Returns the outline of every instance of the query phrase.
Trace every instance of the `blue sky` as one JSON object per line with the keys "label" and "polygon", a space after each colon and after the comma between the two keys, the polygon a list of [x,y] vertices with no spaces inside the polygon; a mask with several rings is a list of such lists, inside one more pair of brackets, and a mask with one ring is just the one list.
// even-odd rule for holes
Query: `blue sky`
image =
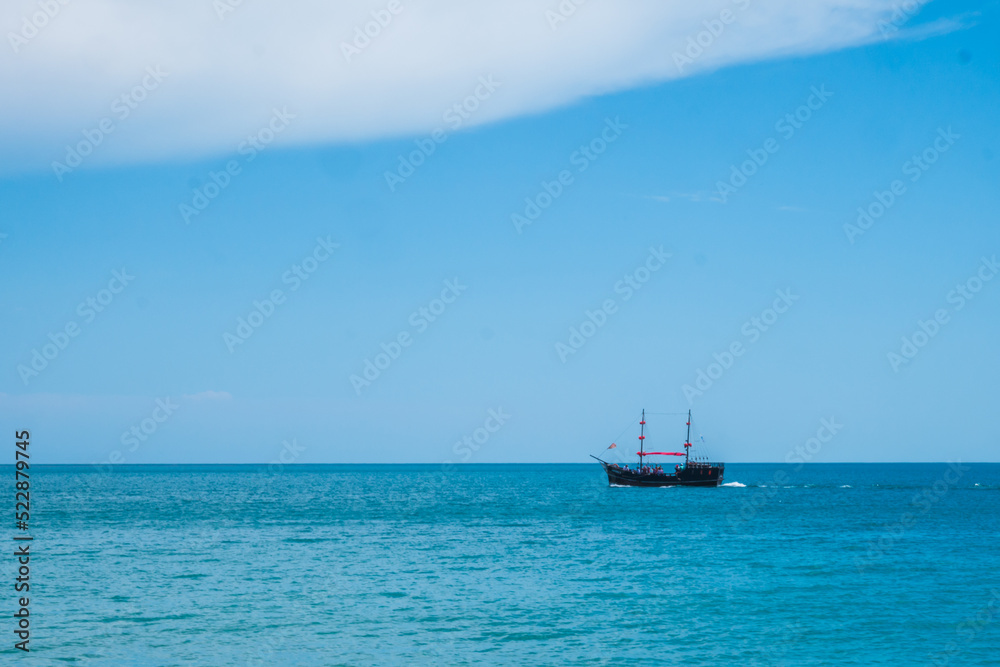
{"label": "blue sky", "polygon": [[[391,106],[380,121],[342,136],[316,120],[321,103],[266,104],[211,143],[154,118],[109,134],[79,168],[57,176],[50,164],[66,156],[63,126],[75,127],[73,142],[109,114],[56,106],[1,138],[9,156],[0,179],[0,271],[5,324],[0,335],[0,419],[8,429],[32,429],[38,462],[509,462],[583,461],[615,440],[643,408],[657,412],[692,411],[711,455],[729,461],[780,461],[815,436],[825,418],[843,426],[808,458],[813,461],[996,461],[1000,280],[991,280],[1000,243],[996,220],[1000,42],[996,3],[931,2],[884,39],[877,27],[809,46],[750,53],[734,49],[729,59],[684,75],[643,72],[622,55],[621,75],[562,90],[557,76],[550,99],[535,100],[486,52],[480,74],[496,78],[456,131],[443,114],[479,86],[477,77],[425,93],[436,112],[405,128],[407,94],[356,103]],[[651,445],[669,447],[683,442],[683,418],[650,417]],[[227,336],[277,289],[281,303],[238,345]],[[421,145],[435,150],[392,192],[385,176]],[[529,226],[511,220],[560,178],[562,190]],[[171,85],[185,70],[167,67],[168,77],[147,93],[169,117]],[[735,191],[719,193],[735,166],[767,154]],[[857,227],[858,211],[888,198],[896,180],[898,193],[866,230]],[[213,176],[226,184],[197,216],[181,209],[212,188]],[[281,127],[261,150],[238,149],[248,134]],[[608,301],[613,306],[590,337],[570,338]],[[721,51],[751,30],[736,22],[709,47]],[[712,7],[679,31],[678,48],[720,9]],[[13,115],[36,104],[27,85],[8,98]],[[230,108],[206,93],[204,112],[212,125]],[[18,67],[48,71],[25,58],[4,61],[8,79]],[[394,359],[376,357],[401,335],[409,342]],[[632,451],[636,435],[627,429],[618,451]],[[367,361],[386,366],[362,384]],[[44,31],[28,45],[43,50]],[[651,248],[670,258],[650,262]],[[734,342],[743,354],[726,361]],[[278,33],[272,50],[292,37]],[[874,14],[891,19],[891,4]]]}

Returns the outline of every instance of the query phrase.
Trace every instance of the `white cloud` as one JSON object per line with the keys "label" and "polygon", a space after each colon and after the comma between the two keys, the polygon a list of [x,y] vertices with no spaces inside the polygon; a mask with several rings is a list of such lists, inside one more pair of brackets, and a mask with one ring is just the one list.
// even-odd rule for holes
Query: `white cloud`
{"label": "white cloud", "polygon": [[[364,140],[446,127],[441,114],[474,92],[479,77],[490,74],[503,85],[471,115],[468,126],[550,109],[586,97],[763,58],[819,52],[872,41],[878,36],[877,22],[891,15],[892,0],[707,0],[697,3],[682,0],[589,0],[553,30],[545,12],[558,9],[560,0],[471,3],[460,0],[399,1],[402,9],[369,45],[347,62],[341,48],[386,2],[326,2],[299,0],[269,3],[245,0],[221,20],[212,5],[234,0],[163,0],[138,3],[130,0],[45,0],[52,4],[67,2],[32,38],[14,45],[26,19],[39,12],[38,0],[7,0],[0,11],[5,44],[0,47],[0,86],[6,92],[0,110],[0,150],[6,154],[6,169],[46,168],[106,116],[116,122],[113,130],[84,162],[88,165],[229,154],[251,133],[265,126],[277,106],[298,115],[278,141],[283,144]],[[141,82],[149,66],[162,68],[168,76],[124,121],[111,112],[112,101]],[[735,17],[681,73],[674,58],[726,8]]]}

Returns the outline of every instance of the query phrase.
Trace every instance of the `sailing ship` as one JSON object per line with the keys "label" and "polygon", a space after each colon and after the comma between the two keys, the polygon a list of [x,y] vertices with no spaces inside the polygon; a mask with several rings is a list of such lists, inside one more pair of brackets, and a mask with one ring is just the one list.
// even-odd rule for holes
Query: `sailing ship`
{"label": "sailing ship", "polygon": [[[646,418],[643,409],[640,424],[638,463],[635,469],[605,461],[596,456],[590,455],[599,461],[607,474],[610,486],[666,487],[671,486],[685,486],[716,487],[722,484],[724,472],[724,463],[710,462],[690,457],[690,450],[692,446],[690,435],[691,427],[691,410],[687,416],[687,432],[683,452],[647,452],[644,448]],[[662,465],[653,465],[645,458],[652,456],[684,456],[684,464],[677,464],[672,472],[665,471]]]}

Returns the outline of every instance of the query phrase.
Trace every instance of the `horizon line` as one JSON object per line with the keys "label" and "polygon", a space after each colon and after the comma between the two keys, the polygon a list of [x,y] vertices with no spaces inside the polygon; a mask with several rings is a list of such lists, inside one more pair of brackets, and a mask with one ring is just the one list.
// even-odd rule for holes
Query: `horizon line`
{"label": "horizon line", "polygon": [[[209,462],[205,463],[193,462],[156,463],[34,463],[33,468],[65,466],[103,468],[138,467],[201,466],[276,466],[283,467],[336,466],[435,466],[446,467],[503,466],[522,465],[526,466],[555,465],[594,465],[589,462],[481,462],[477,463],[467,462],[460,463],[444,462],[331,462],[298,463],[273,462]],[[810,462],[742,461],[725,462],[726,465],[760,465],[805,466],[840,465],[931,464],[949,465],[953,463],[972,464],[1000,464],[1000,461],[963,461],[959,459],[950,461],[844,461]],[[0,464],[0,468],[15,467],[15,464]]]}

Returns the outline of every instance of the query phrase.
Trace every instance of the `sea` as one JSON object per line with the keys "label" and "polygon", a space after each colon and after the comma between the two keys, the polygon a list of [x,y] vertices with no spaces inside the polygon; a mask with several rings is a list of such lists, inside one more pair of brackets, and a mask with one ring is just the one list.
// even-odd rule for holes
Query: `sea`
{"label": "sea", "polygon": [[[597,464],[543,465],[32,466],[29,531],[8,530],[0,566],[1,664],[66,665],[1000,665],[1000,464],[729,464],[720,488],[612,488]],[[30,535],[30,656],[15,649],[16,568],[13,535]],[[12,466],[0,470],[13,481]]]}

